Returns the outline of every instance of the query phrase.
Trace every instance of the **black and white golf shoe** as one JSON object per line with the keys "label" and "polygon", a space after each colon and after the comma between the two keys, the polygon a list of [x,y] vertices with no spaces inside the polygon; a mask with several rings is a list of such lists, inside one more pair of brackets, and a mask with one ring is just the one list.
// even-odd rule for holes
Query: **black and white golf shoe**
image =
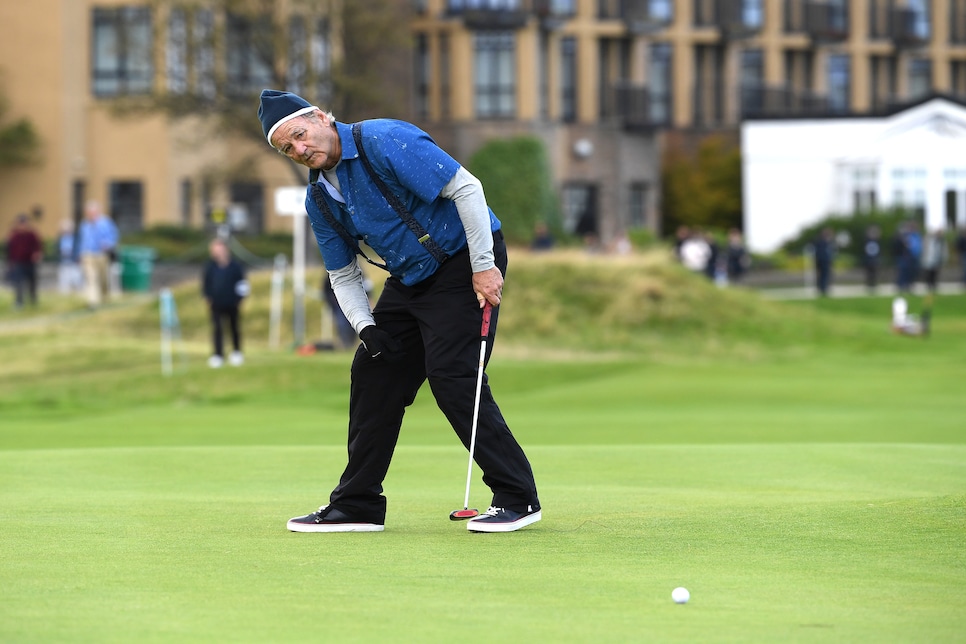
{"label": "black and white golf shoe", "polygon": [[321,506],[318,511],[307,515],[290,519],[287,523],[287,529],[294,532],[375,532],[384,530],[384,525],[380,523],[370,522],[351,517],[339,510],[330,506]]}
{"label": "black and white golf shoe", "polygon": [[541,511],[539,507],[527,506],[527,511],[519,512],[509,509],[491,506],[485,513],[467,522],[467,530],[475,532],[509,532],[514,531],[541,520]]}

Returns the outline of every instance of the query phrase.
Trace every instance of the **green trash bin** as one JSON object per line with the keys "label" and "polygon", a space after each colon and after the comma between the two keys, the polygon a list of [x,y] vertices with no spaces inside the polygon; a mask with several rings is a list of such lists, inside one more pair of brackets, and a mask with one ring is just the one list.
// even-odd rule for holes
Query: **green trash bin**
{"label": "green trash bin", "polygon": [[149,247],[129,246],[123,246],[118,249],[118,257],[121,268],[121,286],[123,291],[149,291],[150,287],[154,261],[156,256],[155,250]]}

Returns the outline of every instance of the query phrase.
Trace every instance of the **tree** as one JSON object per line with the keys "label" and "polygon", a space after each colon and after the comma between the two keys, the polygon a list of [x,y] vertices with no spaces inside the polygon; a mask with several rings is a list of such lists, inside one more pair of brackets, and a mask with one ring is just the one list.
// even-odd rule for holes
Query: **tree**
{"label": "tree", "polygon": [[22,118],[11,123],[5,123],[5,117],[9,109],[9,105],[5,96],[0,95],[0,167],[15,167],[36,164],[40,159],[40,138],[30,121],[26,118]]}
{"label": "tree", "polygon": [[738,146],[722,137],[710,136],[699,141],[696,151],[688,152],[683,145],[670,145],[665,156],[662,178],[664,230],[673,231],[679,226],[684,225],[723,230],[734,227],[740,228],[742,219],[741,180],[741,158]]}
{"label": "tree", "polygon": [[[325,109],[350,115],[353,120],[376,114],[391,116],[408,102],[399,94],[409,86],[386,81],[400,78],[399,66],[409,58],[399,53],[406,45],[404,30],[398,29],[406,5],[392,0],[290,0],[286,4],[271,0],[213,0],[197,5],[181,5],[169,0],[152,0],[155,48],[152,57],[165,63],[164,83],[154,83],[151,93],[121,97],[112,101],[117,114],[163,113],[171,118],[202,117],[210,132],[236,136],[262,144],[265,138],[255,115],[259,92],[265,88],[288,89]],[[305,168],[290,164],[299,181],[305,181]],[[250,165],[251,159],[234,159],[236,166]],[[263,144],[264,155],[271,153]]]}
{"label": "tree", "polygon": [[509,139],[494,139],[482,146],[470,159],[468,168],[485,186],[487,201],[502,223],[502,229],[508,241],[515,243],[526,243],[531,241],[536,223],[541,220],[559,235],[560,230],[557,204],[552,183],[548,156],[541,140],[531,136],[522,136]]}

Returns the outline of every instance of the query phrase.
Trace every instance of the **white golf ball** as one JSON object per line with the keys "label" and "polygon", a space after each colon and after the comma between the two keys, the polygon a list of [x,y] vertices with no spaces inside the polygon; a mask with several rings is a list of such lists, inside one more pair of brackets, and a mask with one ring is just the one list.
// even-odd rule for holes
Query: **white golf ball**
{"label": "white golf ball", "polygon": [[672,598],[675,603],[682,604],[689,602],[690,595],[689,591],[683,587],[676,587],[672,592]]}

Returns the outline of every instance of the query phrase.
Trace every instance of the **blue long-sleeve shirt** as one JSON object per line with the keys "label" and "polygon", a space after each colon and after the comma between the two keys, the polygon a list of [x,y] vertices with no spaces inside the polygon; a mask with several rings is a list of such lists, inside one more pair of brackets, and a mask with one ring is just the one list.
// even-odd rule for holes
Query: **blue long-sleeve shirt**
{"label": "blue long-sleeve shirt", "polygon": [[119,235],[117,227],[109,217],[102,215],[92,222],[85,219],[80,228],[79,251],[81,255],[105,253],[115,248],[119,240]]}

